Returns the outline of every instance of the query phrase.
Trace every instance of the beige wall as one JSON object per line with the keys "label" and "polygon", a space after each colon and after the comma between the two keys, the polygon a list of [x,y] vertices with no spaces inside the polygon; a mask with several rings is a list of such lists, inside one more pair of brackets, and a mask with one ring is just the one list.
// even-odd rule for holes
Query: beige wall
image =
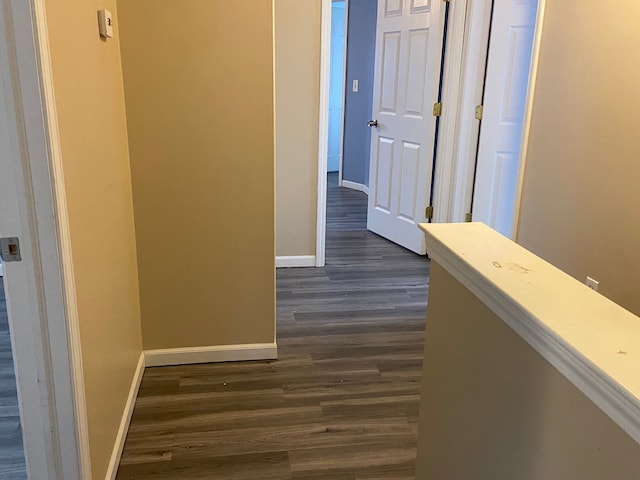
{"label": "beige wall", "polygon": [[525,175],[518,242],[583,282],[588,275],[600,281],[600,292],[640,316],[640,254],[638,250],[640,243],[640,187],[640,136],[637,129],[640,124],[640,64],[635,60],[640,46],[640,2],[624,0],[613,9],[594,10],[578,0],[547,2]]}
{"label": "beige wall", "polygon": [[244,2],[224,0],[119,0],[119,14],[136,227],[144,348],[148,349],[273,342],[275,329],[274,236],[273,24],[271,0]]}
{"label": "beige wall", "polygon": [[640,446],[509,327],[434,261],[431,272],[419,431],[417,479],[493,480],[600,480],[604,479],[631,480],[640,478]]}
{"label": "beige wall", "polygon": [[318,138],[320,46],[320,0],[275,0],[275,47],[276,81],[276,252],[278,256],[315,255]]}
{"label": "beige wall", "polygon": [[53,77],[62,149],[62,157],[68,205],[80,327],[92,470],[96,479],[104,477],[134,373],[141,351],[140,315],[128,148],[117,22],[115,38],[105,42],[99,38],[96,11],[105,7],[116,13],[114,0],[46,0],[46,6],[52,59]]}

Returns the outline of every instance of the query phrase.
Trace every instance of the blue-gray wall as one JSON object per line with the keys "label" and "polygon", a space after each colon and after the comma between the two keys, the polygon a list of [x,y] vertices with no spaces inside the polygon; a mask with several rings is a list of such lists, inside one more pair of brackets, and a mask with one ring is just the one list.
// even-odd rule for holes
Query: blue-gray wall
{"label": "blue-gray wall", "polygon": [[[370,144],[371,133],[366,121],[371,119],[373,88],[377,10],[378,0],[349,0],[348,7],[347,54],[345,93],[345,121],[343,147],[343,179],[362,184],[368,185]],[[359,90],[356,94],[352,90],[353,79],[359,80]]]}
{"label": "blue-gray wall", "polygon": [[327,172],[338,172],[341,154],[340,147],[342,126],[341,122],[343,118],[342,114],[344,89],[343,76],[345,49],[345,1],[332,1],[331,28],[330,69],[329,96],[328,139]]}

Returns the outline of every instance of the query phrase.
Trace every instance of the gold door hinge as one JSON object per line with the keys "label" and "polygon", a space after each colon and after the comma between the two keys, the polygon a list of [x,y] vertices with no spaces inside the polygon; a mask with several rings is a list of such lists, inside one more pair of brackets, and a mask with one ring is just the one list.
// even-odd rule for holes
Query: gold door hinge
{"label": "gold door hinge", "polygon": [[440,117],[442,114],[442,103],[440,102],[438,102],[434,104],[433,109],[433,116],[438,117]]}
{"label": "gold door hinge", "polygon": [[434,210],[433,206],[427,206],[425,212],[425,218],[429,220],[433,218]]}
{"label": "gold door hinge", "polygon": [[467,214],[466,212],[465,218],[465,222],[472,222],[472,214],[473,213],[469,212]]}
{"label": "gold door hinge", "polygon": [[475,117],[477,120],[481,120],[483,117],[483,105],[477,105],[475,111]]}

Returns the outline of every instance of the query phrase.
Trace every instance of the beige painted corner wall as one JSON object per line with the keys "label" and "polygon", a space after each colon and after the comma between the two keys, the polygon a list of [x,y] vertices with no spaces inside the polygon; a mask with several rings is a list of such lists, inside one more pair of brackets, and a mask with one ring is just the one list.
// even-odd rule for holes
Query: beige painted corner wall
{"label": "beige painted corner wall", "polygon": [[547,1],[524,180],[520,219],[518,227],[518,242],[581,281],[588,275],[600,281],[600,292],[640,316],[640,250],[640,187],[640,136],[637,129],[640,124],[640,64],[636,60],[640,43],[640,2],[624,0],[613,9],[596,10],[577,0]]}
{"label": "beige painted corner wall", "polygon": [[276,255],[282,256],[315,255],[316,227],[319,94],[321,0],[275,0],[276,155]]}
{"label": "beige painted corner wall", "polygon": [[216,0],[118,0],[122,56],[127,112],[140,284],[144,349],[155,349],[273,342],[275,334],[273,33],[272,0],[244,2]]}
{"label": "beige painted corner wall", "polygon": [[133,377],[142,349],[138,284],[128,147],[117,23],[115,37],[107,42],[99,38],[96,12],[103,7],[117,14],[114,0],[45,0],[51,50],[54,86],[60,134],[77,296],[93,478],[104,478]]}
{"label": "beige painted corner wall", "polygon": [[640,478],[640,446],[508,326],[438,264],[432,262],[418,440],[417,479],[494,480],[600,480],[604,479],[633,480]]}

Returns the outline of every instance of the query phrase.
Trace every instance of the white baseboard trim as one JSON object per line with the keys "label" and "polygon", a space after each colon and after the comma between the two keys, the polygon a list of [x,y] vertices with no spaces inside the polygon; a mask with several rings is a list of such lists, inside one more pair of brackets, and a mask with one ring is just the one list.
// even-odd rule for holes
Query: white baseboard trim
{"label": "white baseboard trim", "polygon": [[262,360],[272,360],[277,359],[277,344],[275,343],[230,345],[167,349],[145,350],[145,366],[150,367],[189,364],[239,361]]}
{"label": "white baseboard trim", "polygon": [[359,183],[346,180],[342,179],[342,187],[348,188],[363,192],[364,193],[368,195],[369,193],[369,189],[366,185]]}
{"label": "white baseboard trim", "polygon": [[316,267],[316,255],[306,255],[304,256],[276,256],[276,268],[303,267]]}
{"label": "white baseboard trim", "polygon": [[133,378],[128,398],[123,411],[123,415],[121,421],[115,441],[112,453],[105,478],[107,480],[115,480],[124,446],[134,408],[144,371],[145,367],[145,353],[141,352],[139,360]]}

